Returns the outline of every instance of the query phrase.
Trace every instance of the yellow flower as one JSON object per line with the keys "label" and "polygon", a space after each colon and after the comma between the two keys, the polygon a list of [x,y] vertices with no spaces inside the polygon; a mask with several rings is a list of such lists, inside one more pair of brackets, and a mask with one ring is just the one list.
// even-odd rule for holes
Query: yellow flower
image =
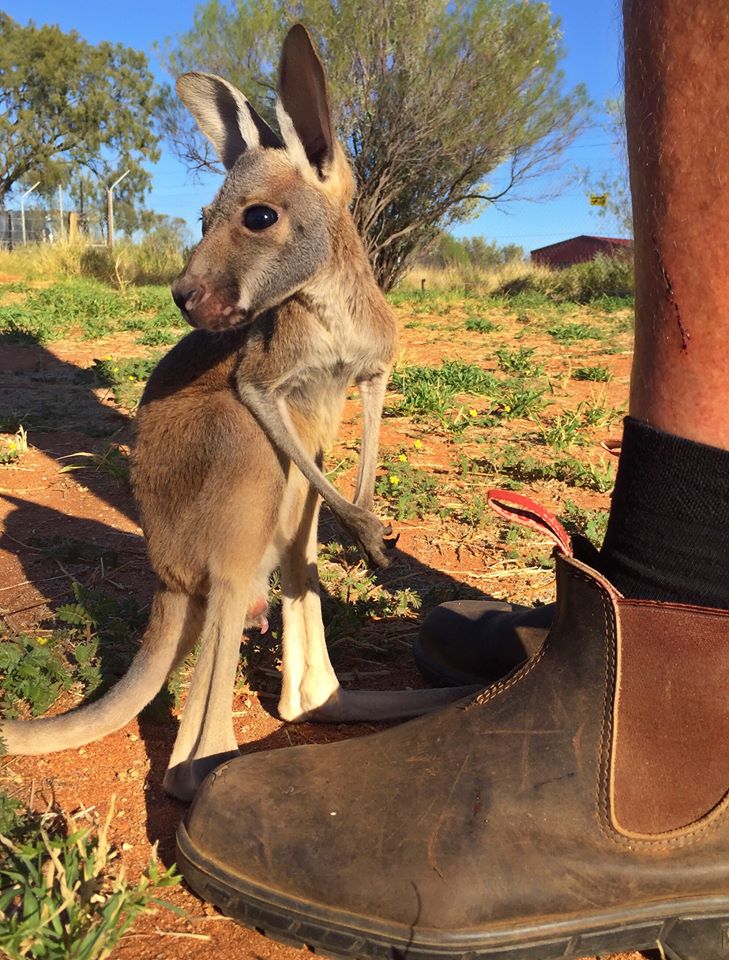
{"label": "yellow flower", "polygon": [[413,442],[413,446],[416,450],[420,450],[423,446],[423,442],[419,439],[415,439]]}
{"label": "yellow flower", "polygon": [[478,411],[474,408],[470,408],[468,412],[470,417],[474,418],[478,416]]}
{"label": "yellow flower", "polygon": [[130,381],[134,381],[134,377],[130,375],[128,377],[129,382]]}
{"label": "yellow flower", "polygon": [[388,479],[391,486],[395,486],[399,485],[400,481],[399,477],[395,475],[389,475]]}
{"label": "yellow flower", "polygon": [[510,405],[504,405],[503,409],[505,413],[510,413],[512,409]]}
{"label": "yellow flower", "polygon": [[403,463],[407,462],[407,456],[403,453],[402,453],[398,456],[398,460]]}
{"label": "yellow flower", "polygon": [[46,637],[38,636],[35,638],[37,644],[43,646],[47,644],[48,642],[48,638]]}

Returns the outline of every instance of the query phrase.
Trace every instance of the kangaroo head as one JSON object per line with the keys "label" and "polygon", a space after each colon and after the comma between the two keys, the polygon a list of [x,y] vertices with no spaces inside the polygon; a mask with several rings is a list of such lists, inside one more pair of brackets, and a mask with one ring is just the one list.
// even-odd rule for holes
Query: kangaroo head
{"label": "kangaroo head", "polygon": [[355,184],[342,147],[333,139],[324,70],[305,28],[297,23],[288,33],[283,44],[276,111],[281,133],[280,137],[262,120],[242,93],[218,76],[191,72],[178,78],[177,91],[229,172],[214,202],[203,210],[203,238],[171,289],[175,301],[192,326],[221,330],[245,322],[297,292],[319,272],[330,256],[333,233],[347,212]]}

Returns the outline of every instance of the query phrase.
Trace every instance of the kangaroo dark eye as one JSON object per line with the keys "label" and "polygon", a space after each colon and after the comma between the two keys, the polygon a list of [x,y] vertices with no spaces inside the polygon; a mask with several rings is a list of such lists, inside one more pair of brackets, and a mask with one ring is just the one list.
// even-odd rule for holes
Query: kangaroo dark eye
{"label": "kangaroo dark eye", "polygon": [[262,231],[272,226],[278,219],[278,213],[273,209],[264,205],[254,205],[245,210],[243,217],[244,224],[250,231]]}

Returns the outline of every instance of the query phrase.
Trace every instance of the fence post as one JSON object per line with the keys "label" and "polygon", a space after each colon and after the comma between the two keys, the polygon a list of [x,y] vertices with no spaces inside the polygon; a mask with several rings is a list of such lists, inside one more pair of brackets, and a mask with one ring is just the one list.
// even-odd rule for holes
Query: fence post
{"label": "fence post", "polygon": [[62,194],[62,188],[59,184],[58,191],[59,210],[60,220],[60,236],[62,241],[65,241],[66,237],[64,220],[64,216]]}
{"label": "fence post", "polygon": [[107,191],[107,245],[109,249],[113,248],[114,236],[113,211],[113,191],[118,184],[129,174],[130,170],[128,170],[115,181],[110,186]]}
{"label": "fence post", "polygon": [[40,182],[39,180],[30,188],[23,193],[20,199],[21,215],[21,227],[22,243],[26,245],[26,232],[25,215],[24,202],[26,197],[39,186]]}

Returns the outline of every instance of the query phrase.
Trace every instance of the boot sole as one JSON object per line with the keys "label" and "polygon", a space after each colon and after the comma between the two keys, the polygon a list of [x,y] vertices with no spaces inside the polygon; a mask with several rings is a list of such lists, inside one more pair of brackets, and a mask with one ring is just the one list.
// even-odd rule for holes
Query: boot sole
{"label": "boot sole", "polygon": [[201,898],[215,905],[225,914],[269,938],[339,960],[444,960],[457,957],[469,960],[563,960],[635,950],[661,949],[670,960],[729,960],[729,896],[707,897],[612,911],[573,920],[535,922],[520,927],[483,932],[469,931],[454,933],[381,923],[366,917],[332,910],[322,905],[294,900],[275,890],[246,882],[208,861],[195,850],[183,822],[177,832],[178,865],[189,887]]}

